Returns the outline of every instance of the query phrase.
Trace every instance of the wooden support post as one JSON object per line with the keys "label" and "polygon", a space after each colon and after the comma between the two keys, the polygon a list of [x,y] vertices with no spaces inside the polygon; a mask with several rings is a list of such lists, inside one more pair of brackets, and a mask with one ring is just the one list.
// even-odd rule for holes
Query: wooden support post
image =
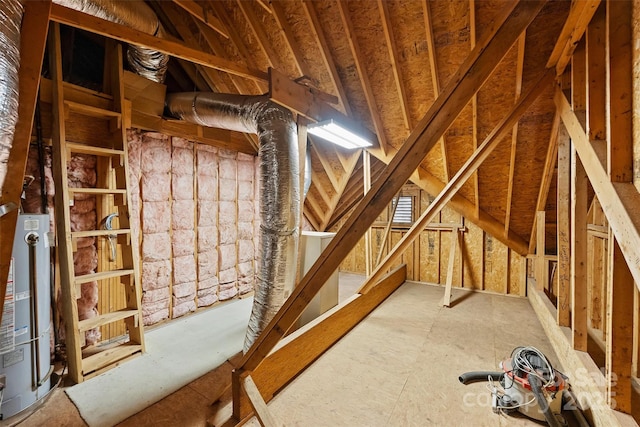
{"label": "wooden support post", "polygon": [[564,124],[560,123],[557,141],[558,145],[557,176],[557,245],[558,259],[557,270],[558,280],[557,303],[557,321],[560,326],[570,326],[570,313],[571,253],[571,246],[570,239],[571,235],[570,208],[570,196],[571,186],[570,165],[571,149],[569,136]]}
{"label": "wooden support post", "polygon": [[587,176],[583,166],[574,149],[572,147],[571,170],[572,179],[571,192],[571,264],[570,268],[571,274],[570,282],[571,294],[571,308],[572,340],[574,349],[587,352],[587,340],[588,336],[587,329],[587,276],[586,272],[587,260],[587,209]]}
{"label": "wooden support post", "polygon": [[274,427],[282,425],[272,414],[269,410],[266,403],[251,376],[247,375],[243,381],[243,387],[249,399],[249,401],[256,417],[262,427]]}
{"label": "wooden support post", "polygon": [[634,292],[634,281],[616,240],[610,235],[609,242],[609,249],[610,271],[608,284],[607,311],[606,369],[607,383],[607,400],[611,408],[627,413],[631,413],[631,403],[632,387],[631,382],[633,351]]}
{"label": "wooden support post", "polygon": [[536,288],[541,291],[544,291],[548,286],[548,276],[547,265],[545,261],[545,253],[546,243],[545,239],[546,235],[546,211],[538,211],[536,214],[536,255],[535,270]]}
{"label": "wooden support post", "polygon": [[540,0],[505,4],[505,9],[496,17],[495,24],[451,78],[448,84],[383,172],[370,191],[356,207],[334,238],[291,295],[244,356],[241,365],[247,370],[253,370],[260,364],[286,332],[292,326],[314,296],[360,239],[364,233],[420,164],[431,149],[490,75],[518,38],[547,2]]}
{"label": "wooden support post", "polygon": [[26,2],[22,21],[20,49],[21,55],[18,76],[19,80],[18,87],[19,95],[18,116],[13,139],[13,145],[9,155],[7,166],[7,174],[1,190],[0,206],[6,204],[13,203],[16,209],[0,217],[0,318],[2,314],[17,218],[17,208],[20,204],[20,199],[31,137],[36,102],[38,94],[43,57],[46,45],[50,10],[52,3],[48,1],[32,1]]}
{"label": "wooden support post", "polygon": [[461,247],[461,234],[459,229],[453,229],[452,231],[451,246],[449,255],[446,284],[443,298],[441,302],[442,306],[450,307],[450,303],[454,268],[454,262],[456,250],[457,247]]}

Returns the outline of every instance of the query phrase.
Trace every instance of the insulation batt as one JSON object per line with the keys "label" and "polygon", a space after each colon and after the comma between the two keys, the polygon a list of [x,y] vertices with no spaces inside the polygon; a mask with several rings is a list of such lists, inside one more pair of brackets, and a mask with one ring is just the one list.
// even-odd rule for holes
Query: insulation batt
{"label": "insulation batt", "polygon": [[195,226],[195,220],[194,216],[195,208],[194,200],[174,200],[172,204],[172,226],[173,230],[193,230]]}
{"label": "insulation batt", "polygon": [[170,259],[171,255],[171,238],[169,233],[154,233],[145,235],[142,244],[142,258],[143,262],[160,261]]}
{"label": "insulation batt", "polygon": [[217,225],[217,221],[218,203],[215,201],[203,200],[199,199],[198,204],[198,226],[213,226]]}
{"label": "insulation batt", "polygon": [[198,252],[204,252],[208,251],[213,248],[217,247],[218,228],[214,226],[202,226],[198,228]]}
{"label": "insulation batt", "polygon": [[7,0],[0,3],[0,43],[3,47],[0,51],[0,190],[3,187],[7,172],[7,166],[12,145],[14,132],[18,117],[18,106],[19,102],[18,89],[18,71],[20,63],[20,30],[23,12],[23,6],[19,0]]}
{"label": "insulation batt", "polygon": [[193,230],[174,230],[173,235],[172,246],[173,256],[183,256],[193,254],[193,250],[195,243],[195,234]]}
{"label": "insulation batt", "polygon": [[201,282],[206,279],[209,279],[213,277],[216,277],[218,268],[218,254],[216,249],[211,251],[203,252],[199,252],[198,259],[198,275]]}

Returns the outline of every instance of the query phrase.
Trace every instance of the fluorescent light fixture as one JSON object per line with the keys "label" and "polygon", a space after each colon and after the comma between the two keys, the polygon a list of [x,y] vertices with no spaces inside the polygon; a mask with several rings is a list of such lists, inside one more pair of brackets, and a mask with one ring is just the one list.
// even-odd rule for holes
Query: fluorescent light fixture
{"label": "fluorescent light fixture", "polygon": [[372,145],[370,142],[343,127],[332,119],[320,122],[313,124],[309,124],[307,128],[308,132],[314,135],[322,138],[330,142],[348,149],[352,149],[368,147]]}

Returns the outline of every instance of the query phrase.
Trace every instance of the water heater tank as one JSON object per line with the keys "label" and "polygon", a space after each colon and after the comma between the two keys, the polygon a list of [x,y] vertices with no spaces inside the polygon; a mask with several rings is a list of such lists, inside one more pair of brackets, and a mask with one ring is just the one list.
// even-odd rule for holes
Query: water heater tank
{"label": "water heater tank", "polygon": [[10,418],[37,403],[48,394],[51,389],[50,336],[51,332],[50,321],[51,302],[50,279],[50,247],[48,238],[49,222],[49,215],[19,215],[14,240],[12,267],[9,275],[0,331],[0,388],[4,386],[0,393],[2,419]]}

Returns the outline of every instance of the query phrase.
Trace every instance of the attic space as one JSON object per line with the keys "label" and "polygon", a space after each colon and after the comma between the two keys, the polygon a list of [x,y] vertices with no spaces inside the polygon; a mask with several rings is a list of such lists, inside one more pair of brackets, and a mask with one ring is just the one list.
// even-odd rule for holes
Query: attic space
{"label": "attic space", "polygon": [[343,426],[468,425],[633,426],[640,420],[640,108],[639,2],[622,0],[2,0],[0,12],[0,424],[87,426]]}

